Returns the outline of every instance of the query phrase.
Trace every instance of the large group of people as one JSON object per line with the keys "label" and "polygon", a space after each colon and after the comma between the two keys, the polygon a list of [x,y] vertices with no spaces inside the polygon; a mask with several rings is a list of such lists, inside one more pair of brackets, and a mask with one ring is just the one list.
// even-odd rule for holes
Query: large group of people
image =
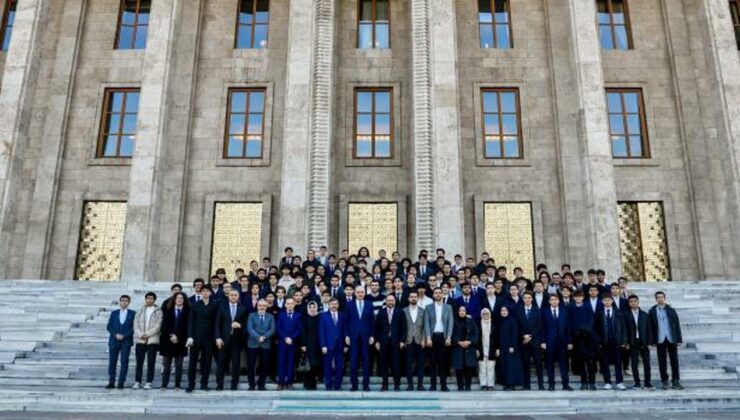
{"label": "large group of people", "polygon": [[454,370],[458,391],[470,391],[475,374],[481,390],[533,389],[531,378],[534,369],[538,390],[555,390],[557,366],[561,389],[570,391],[570,372],[580,379],[580,390],[596,390],[597,367],[603,375],[603,389],[626,389],[625,375],[633,377],[633,388],[653,389],[649,356],[653,347],[657,353],[662,389],[681,389],[677,349],[682,343],[679,317],[660,291],[654,294],[655,303],[646,313],[638,296],[628,290],[628,280],[622,277],[609,283],[603,270],[572,271],[568,263],[551,273],[544,264],[538,264],[534,281],[524,277],[522,268],[516,267],[510,280],[507,267],[497,265],[487,252],[477,260],[456,255],[449,261],[444,249],[437,249],[433,258],[423,250],[415,263],[395,252],[389,257],[382,250],[373,258],[364,246],[354,255],[344,249],[338,257],[322,246],[319,252],[309,251],[305,261],[288,248],[276,264],[269,258],[251,262],[248,271],[238,268],[230,282],[224,269],[218,269],[208,280],[194,279],[190,297],[179,283],[171,285],[171,295],[158,307],[155,292],[146,293],[143,307],[137,311],[129,309],[131,298],[124,294],[109,319],[109,389],[125,387],[131,347],[137,360],[133,389],[151,389],[155,376],[157,354],[161,355],[161,389],[168,389],[172,377],[175,389],[182,389],[184,358],[188,356],[186,392],[193,392],[200,372],[200,390],[208,390],[212,364],[216,366],[216,390],[223,390],[227,371],[230,375],[230,390],[237,389],[241,376],[246,375],[249,390],[265,390],[268,379],[276,384],[278,390],[291,389],[299,380],[305,389],[316,389],[322,380],[326,390],[342,390],[344,374],[349,373],[349,390],[369,390],[373,371],[382,378],[380,391],[401,390],[404,376],[407,390],[449,391],[448,376]]}

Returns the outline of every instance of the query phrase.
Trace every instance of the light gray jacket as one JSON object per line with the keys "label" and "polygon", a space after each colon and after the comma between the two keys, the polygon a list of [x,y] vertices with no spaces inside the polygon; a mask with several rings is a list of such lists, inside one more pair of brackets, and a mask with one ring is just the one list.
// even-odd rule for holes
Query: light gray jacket
{"label": "light gray jacket", "polygon": [[[425,307],[424,330],[427,338],[430,340],[434,332],[434,328],[436,321],[436,314],[437,310],[436,303],[433,303]],[[444,339],[451,339],[454,324],[452,306],[443,303],[442,308],[442,316],[441,320],[444,328]]]}
{"label": "light gray jacket", "polygon": [[[146,305],[137,311],[134,320],[134,344],[160,344],[160,332],[162,324],[163,314],[159,306],[154,305],[155,310],[152,314],[147,329],[146,320]],[[144,334],[148,336],[148,339],[143,339],[140,337]]]}

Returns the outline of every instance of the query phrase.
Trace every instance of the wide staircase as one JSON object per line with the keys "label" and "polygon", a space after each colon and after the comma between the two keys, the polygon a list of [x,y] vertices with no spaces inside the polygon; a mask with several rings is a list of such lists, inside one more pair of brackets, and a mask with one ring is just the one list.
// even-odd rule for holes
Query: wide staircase
{"label": "wide staircase", "polygon": [[[670,411],[740,411],[740,282],[717,282],[635,284],[632,288],[647,308],[653,303],[653,293],[658,289],[666,291],[670,303],[678,310],[682,324],[685,344],[680,351],[683,391],[656,390],[548,392],[535,391],[487,392],[474,391],[465,393],[451,392],[378,392],[379,380],[373,377],[372,392],[327,391],[275,391],[272,383],[266,392],[249,392],[243,382],[238,391],[186,393],[172,390],[107,390],[103,388],[107,381],[107,334],[105,324],[121,292],[133,296],[132,309],[139,309],[146,291],[155,290],[163,301],[168,292],[168,284],[158,284],[132,290],[122,284],[66,281],[1,281],[0,286],[0,315],[5,320],[0,326],[0,411],[10,411],[223,414],[325,414],[340,415],[371,414],[375,415],[514,414],[633,413],[658,409]],[[653,350],[653,384],[660,385],[656,358]],[[134,358],[132,353],[128,384],[132,384],[134,373]],[[160,375],[158,366],[154,386],[158,388]],[[626,375],[625,384],[630,385],[633,379]]]}

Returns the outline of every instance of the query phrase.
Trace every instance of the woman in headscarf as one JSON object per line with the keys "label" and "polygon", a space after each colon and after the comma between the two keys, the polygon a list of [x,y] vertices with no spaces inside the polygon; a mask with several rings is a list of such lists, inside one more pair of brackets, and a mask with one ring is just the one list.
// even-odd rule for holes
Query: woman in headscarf
{"label": "woman in headscarf", "polygon": [[479,383],[482,390],[489,391],[494,389],[495,377],[495,337],[496,333],[493,322],[491,312],[488,308],[484,308],[481,312],[481,316],[480,339],[477,347]]}
{"label": "woman in headscarf", "polygon": [[508,306],[502,306],[500,310],[500,316],[499,329],[497,337],[496,354],[499,358],[499,362],[501,366],[501,381],[504,386],[504,390],[513,390],[515,386],[521,386],[524,382],[524,374],[522,364],[520,344],[521,336],[517,319],[509,310]]}
{"label": "woman in headscarf", "polygon": [[472,379],[477,364],[476,349],[479,339],[478,329],[475,322],[471,317],[467,315],[467,311],[465,307],[461,305],[457,310],[457,315],[454,322],[452,337],[452,367],[455,369],[459,391],[470,391]]}
{"label": "woman in headscarf", "polygon": [[315,390],[317,386],[317,377],[321,369],[321,352],[318,333],[319,315],[318,304],[314,301],[310,301],[307,306],[307,314],[303,317],[302,328],[300,338],[301,341],[300,346],[301,354],[306,356],[310,366],[310,370],[304,373],[304,388],[310,390]]}

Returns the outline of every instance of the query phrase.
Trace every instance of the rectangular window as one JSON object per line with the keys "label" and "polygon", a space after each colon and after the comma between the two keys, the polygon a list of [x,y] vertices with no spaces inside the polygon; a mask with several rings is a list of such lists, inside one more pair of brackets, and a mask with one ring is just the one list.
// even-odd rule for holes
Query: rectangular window
{"label": "rectangular window", "polygon": [[385,49],[390,48],[390,0],[359,0],[358,21],[358,48],[364,49],[373,48]]}
{"label": "rectangular window", "polygon": [[627,0],[597,0],[597,9],[600,41],[602,49],[611,50],[611,49],[626,50],[632,48],[632,43]]}
{"label": "rectangular window", "polygon": [[140,50],[146,48],[148,30],[151,4],[151,0],[121,0],[116,41],[116,49],[133,49]]}
{"label": "rectangular window", "polygon": [[607,89],[607,101],[613,158],[650,158],[645,115],[641,89]]}
{"label": "rectangular window", "polygon": [[75,273],[75,279],[80,280],[112,281],[119,280],[121,267],[127,207],[125,202],[88,201],[84,203]]}
{"label": "rectangular window", "polygon": [[618,206],[619,230],[622,266],[624,275],[631,281],[661,281],[670,280],[670,267],[662,202],[619,202]]}
{"label": "rectangular window", "polygon": [[519,98],[518,88],[486,88],[481,90],[482,124],[484,147],[484,158],[491,159],[522,158],[522,143]]}
{"label": "rectangular window", "polygon": [[252,260],[260,261],[261,251],[262,227],[262,217],[263,207],[262,203],[239,203],[215,202],[211,254],[211,274],[219,268],[225,268],[227,273],[233,273],[238,267],[247,267]]}
{"label": "rectangular window", "polygon": [[122,157],[127,158],[133,155],[135,144],[139,103],[139,88],[112,88],[105,91],[103,110],[97,153],[97,157]]}
{"label": "rectangular window", "polygon": [[730,5],[731,17],[735,34],[737,45],[738,43],[738,49],[740,49],[740,8],[738,0],[730,0]]}
{"label": "rectangular window", "polygon": [[485,250],[493,256],[498,265],[504,265],[511,273],[515,267],[521,267],[524,272],[524,276],[528,278],[534,278],[534,263],[535,259],[534,252],[532,214],[531,203],[490,203],[484,203],[484,238]]}
{"label": "rectangular window", "polygon": [[507,49],[513,47],[511,28],[509,0],[478,0],[479,16],[479,24],[480,48],[494,48]]}
{"label": "rectangular window", "polygon": [[354,145],[354,157],[359,159],[368,158],[392,158],[393,124],[393,101],[391,88],[357,88],[355,92],[354,112],[355,116]]}
{"label": "rectangular window", "polygon": [[224,158],[262,158],[263,152],[265,105],[266,90],[262,88],[251,89],[239,88],[229,89],[227,120],[227,130],[225,134]]}
{"label": "rectangular window", "polygon": [[379,250],[384,250],[389,254],[398,250],[397,238],[398,234],[398,212],[396,203],[350,203],[348,211],[348,248],[354,253],[361,247],[367,247],[371,255],[378,255]]}
{"label": "rectangular window", "polygon": [[0,45],[2,45],[2,51],[8,51],[10,42],[11,40],[15,17],[17,4],[17,0],[6,0],[5,8],[2,19],[2,27],[0,30],[0,37],[2,37],[0,41]]}
{"label": "rectangular window", "polygon": [[237,24],[235,42],[235,48],[240,49],[259,49],[267,47],[268,38],[269,16],[269,0],[239,0],[238,7]]}

